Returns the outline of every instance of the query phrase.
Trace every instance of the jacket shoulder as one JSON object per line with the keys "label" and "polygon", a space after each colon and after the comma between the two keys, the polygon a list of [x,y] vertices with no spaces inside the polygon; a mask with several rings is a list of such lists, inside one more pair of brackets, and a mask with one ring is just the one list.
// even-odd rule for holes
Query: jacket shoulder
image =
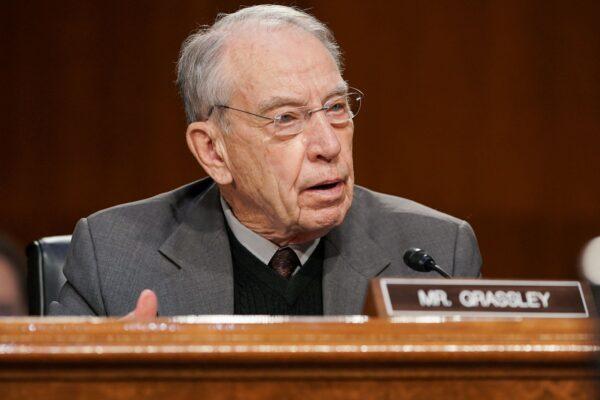
{"label": "jacket shoulder", "polygon": [[[472,277],[479,276],[481,261],[476,238],[472,229],[467,222],[413,201],[404,198],[378,193],[358,186],[355,192],[356,206],[353,211],[354,219],[378,245],[388,253],[396,265],[403,265],[402,259],[405,251],[410,248],[423,248],[440,264],[455,276]],[[402,275],[403,268],[390,268],[388,273]]]}
{"label": "jacket shoulder", "polygon": [[[157,283],[169,277],[175,269],[170,261],[163,257],[158,249],[178,226],[185,213],[194,206],[212,185],[212,181],[205,179],[147,199],[120,205],[96,212],[78,223],[72,237],[71,252],[64,270],[70,285],[76,288],[76,292],[86,292],[88,297],[97,300],[88,303],[95,305],[94,312],[100,315],[123,315],[133,308],[140,292],[145,288],[153,288]],[[61,300],[61,304],[77,301],[76,293],[65,292],[65,296]],[[90,281],[96,283],[92,289],[83,289]]]}
{"label": "jacket shoulder", "polygon": [[397,217],[405,219],[414,219],[423,222],[427,221],[453,225],[462,225],[465,221],[406,198],[376,192],[357,185],[355,192],[355,199],[360,213],[367,213],[369,219],[384,219]]}
{"label": "jacket shoulder", "polygon": [[118,205],[96,212],[87,217],[88,223],[97,230],[103,228],[113,231],[115,227],[121,227],[130,233],[137,231],[144,234],[150,233],[147,229],[158,228],[162,225],[170,225],[179,221],[196,201],[200,197],[212,186],[213,182],[209,179],[203,179],[146,199]]}

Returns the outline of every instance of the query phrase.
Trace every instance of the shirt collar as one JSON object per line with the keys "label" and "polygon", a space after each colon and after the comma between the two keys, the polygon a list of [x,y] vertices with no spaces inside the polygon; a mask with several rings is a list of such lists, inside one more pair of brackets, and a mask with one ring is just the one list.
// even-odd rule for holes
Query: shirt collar
{"label": "shirt collar", "polygon": [[[232,210],[223,197],[220,197],[222,208],[228,225],[236,239],[249,251],[262,262],[267,265],[279,247],[275,244],[249,229],[240,222],[235,216]],[[311,241],[299,244],[293,244],[286,246],[293,250],[299,258],[301,265],[304,265],[319,244],[320,238]]]}

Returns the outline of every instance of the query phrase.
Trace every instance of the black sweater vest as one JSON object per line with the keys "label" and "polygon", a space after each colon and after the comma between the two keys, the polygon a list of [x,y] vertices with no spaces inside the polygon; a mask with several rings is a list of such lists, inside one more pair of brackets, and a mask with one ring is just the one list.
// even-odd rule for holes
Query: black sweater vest
{"label": "black sweater vest", "polygon": [[228,229],[234,272],[234,314],[259,315],[323,315],[322,289],[323,244],[322,240],[304,265],[288,280],[280,276],[257,258],[242,245]]}

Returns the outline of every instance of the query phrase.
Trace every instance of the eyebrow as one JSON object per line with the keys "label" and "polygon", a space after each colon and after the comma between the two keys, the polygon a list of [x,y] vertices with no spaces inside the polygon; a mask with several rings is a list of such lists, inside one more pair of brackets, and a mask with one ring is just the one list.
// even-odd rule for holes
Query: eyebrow
{"label": "eyebrow", "polygon": [[344,80],[343,82],[339,84],[323,99],[323,103],[324,103],[329,99],[336,96],[340,96],[348,94],[349,86]]}
{"label": "eyebrow", "polygon": [[[275,96],[259,103],[258,108],[258,114],[263,114],[269,111],[282,106],[297,106],[299,107],[308,105],[303,101],[302,101],[297,98],[281,96]],[[348,84],[344,81],[336,86],[336,87],[325,96],[323,103],[334,96],[343,95],[348,92]]]}
{"label": "eyebrow", "polygon": [[275,96],[259,103],[258,114],[264,114],[271,110],[285,105],[292,106],[302,106],[306,105],[306,103],[298,100],[297,98],[277,96]]}

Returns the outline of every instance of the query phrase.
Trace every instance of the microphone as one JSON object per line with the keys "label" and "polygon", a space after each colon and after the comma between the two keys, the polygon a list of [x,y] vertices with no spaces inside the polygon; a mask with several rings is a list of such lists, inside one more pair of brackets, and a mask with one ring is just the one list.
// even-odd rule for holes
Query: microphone
{"label": "microphone", "polygon": [[417,271],[422,272],[436,271],[442,276],[447,279],[451,279],[451,276],[442,269],[435,261],[432,257],[423,250],[418,248],[409,248],[404,254],[403,259],[406,265],[412,269]]}
{"label": "microphone", "polygon": [[588,282],[589,282],[593,297],[595,301],[597,312],[600,312],[600,236],[599,236],[589,242],[582,252],[580,260],[580,266],[581,272]]}
{"label": "microphone", "polygon": [[581,270],[586,279],[591,282],[597,285],[600,285],[600,236],[599,236],[589,242],[584,249],[581,255],[580,264],[581,262]]}

